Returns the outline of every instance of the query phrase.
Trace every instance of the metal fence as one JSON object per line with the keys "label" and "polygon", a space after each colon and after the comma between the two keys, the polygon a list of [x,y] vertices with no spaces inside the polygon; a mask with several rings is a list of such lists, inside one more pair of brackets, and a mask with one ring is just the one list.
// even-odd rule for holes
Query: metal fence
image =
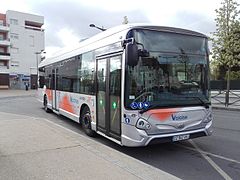
{"label": "metal fence", "polygon": [[230,83],[230,90],[231,91],[227,92],[227,81],[223,80],[212,80],[210,83],[211,88],[212,92],[211,99],[212,97],[212,103],[215,104],[219,104],[223,105],[227,107],[230,105],[235,106],[240,106],[240,80],[231,80]]}

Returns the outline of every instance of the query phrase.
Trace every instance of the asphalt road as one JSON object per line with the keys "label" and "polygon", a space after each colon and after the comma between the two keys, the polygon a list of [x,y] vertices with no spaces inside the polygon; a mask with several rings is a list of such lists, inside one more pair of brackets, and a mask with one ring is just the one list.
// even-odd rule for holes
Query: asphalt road
{"label": "asphalt road", "polygon": [[[132,148],[122,147],[98,135],[94,140],[98,141],[110,147],[122,152],[148,164],[165,171],[178,177],[184,179],[192,179],[196,180],[201,179],[236,179],[240,179],[240,112],[234,111],[214,110],[214,134],[209,137],[204,137],[187,141],[176,143],[168,143],[149,146],[148,147]],[[78,124],[62,116],[59,116],[52,113],[47,113],[42,109],[42,105],[33,97],[22,97],[16,98],[4,98],[0,99],[0,111],[5,112],[45,118],[55,123],[83,135],[85,134]]]}

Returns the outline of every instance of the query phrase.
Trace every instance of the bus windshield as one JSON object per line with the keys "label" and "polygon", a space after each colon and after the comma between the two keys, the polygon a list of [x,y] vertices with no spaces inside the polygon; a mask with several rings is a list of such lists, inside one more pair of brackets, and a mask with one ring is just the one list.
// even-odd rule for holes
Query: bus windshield
{"label": "bus windshield", "polygon": [[157,107],[170,107],[187,106],[209,104],[209,84],[208,73],[209,69],[208,66],[207,43],[207,38],[166,32],[161,32],[149,30],[135,30],[134,37],[140,49],[143,48],[149,52],[149,57],[139,57],[138,64],[134,67],[126,65],[125,100],[125,107],[129,109],[136,109],[139,107],[131,107],[132,103],[147,102],[150,106]]}

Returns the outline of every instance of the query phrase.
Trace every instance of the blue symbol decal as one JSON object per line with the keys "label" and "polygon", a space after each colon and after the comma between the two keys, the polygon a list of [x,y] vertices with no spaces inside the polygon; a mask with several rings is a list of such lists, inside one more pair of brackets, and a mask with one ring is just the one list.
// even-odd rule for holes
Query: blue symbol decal
{"label": "blue symbol decal", "polygon": [[136,102],[132,102],[130,105],[132,109],[137,109],[138,108],[138,104]]}
{"label": "blue symbol decal", "polygon": [[138,108],[141,109],[144,107],[144,104],[141,102],[138,103]]}
{"label": "blue symbol decal", "polygon": [[128,125],[130,123],[130,119],[129,118],[125,118],[125,121]]}
{"label": "blue symbol decal", "polygon": [[147,102],[142,103],[144,104],[144,108],[146,108],[146,109],[151,105],[149,104],[151,103]]}

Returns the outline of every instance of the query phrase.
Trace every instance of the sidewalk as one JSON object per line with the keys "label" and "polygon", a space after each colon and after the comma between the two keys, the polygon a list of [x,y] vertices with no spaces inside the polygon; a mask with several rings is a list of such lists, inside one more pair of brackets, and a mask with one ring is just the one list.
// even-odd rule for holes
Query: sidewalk
{"label": "sidewalk", "polygon": [[32,96],[35,96],[37,92],[37,90],[27,90],[29,91],[21,90],[0,90],[0,98],[4,98],[15,97]]}
{"label": "sidewalk", "polygon": [[161,170],[140,161],[104,145],[90,138],[81,135],[45,119],[0,112],[0,179],[8,180],[17,179],[65,179],[83,179],[90,180],[94,179],[98,180],[113,179],[120,180],[125,179],[129,180],[142,179],[155,179],[178,179],[178,178]]}

